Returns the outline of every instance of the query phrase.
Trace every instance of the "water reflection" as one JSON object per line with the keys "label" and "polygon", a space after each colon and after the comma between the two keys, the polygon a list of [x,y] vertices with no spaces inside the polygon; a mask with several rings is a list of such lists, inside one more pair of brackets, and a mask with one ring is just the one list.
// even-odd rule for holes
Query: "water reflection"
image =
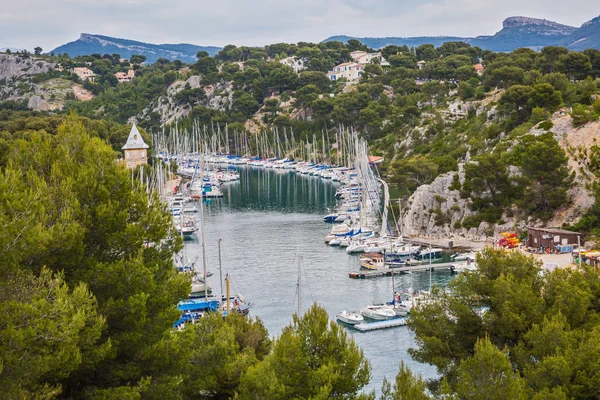
{"label": "water reflection", "polygon": [[[283,327],[289,323],[296,306],[297,254],[303,257],[303,274],[302,305],[305,310],[315,301],[322,305],[333,319],[340,310],[358,310],[369,303],[389,301],[394,291],[407,291],[411,285],[411,278],[409,274],[394,275],[395,288],[390,277],[361,280],[349,279],[348,273],[359,270],[358,258],[347,254],[342,249],[326,246],[323,239],[331,227],[322,222],[322,217],[335,203],[336,183],[285,171],[267,170],[244,167],[240,169],[241,181],[223,185],[224,198],[205,203],[205,222],[208,269],[215,273],[210,283],[218,291],[218,272],[217,239],[222,238],[223,270],[231,275],[234,292],[242,293],[254,305],[251,314],[261,318],[272,336],[278,335]],[[401,360],[426,378],[436,376],[432,367],[413,362],[406,350],[415,344],[413,338],[405,326],[393,329],[363,333],[350,331],[372,364],[373,376],[369,389],[380,389],[384,376],[393,380]],[[429,272],[413,273],[412,282],[415,289],[429,289]],[[201,254],[199,241],[186,243],[187,256],[193,259]],[[433,272],[433,283],[444,285],[452,278],[449,272]]]}

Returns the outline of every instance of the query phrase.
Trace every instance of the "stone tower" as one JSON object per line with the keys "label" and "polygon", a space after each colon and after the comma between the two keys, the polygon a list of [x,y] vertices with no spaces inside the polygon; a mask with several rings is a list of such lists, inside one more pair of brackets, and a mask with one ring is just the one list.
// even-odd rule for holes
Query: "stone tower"
{"label": "stone tower", "polygon": [[128,168],[134,168],[139,165],[147,164],[147,150],[149,147],[144,141],[142,137],[135,124],[133,124],[128,138],[126,144],[122,148],[124,151],[125,163]]}

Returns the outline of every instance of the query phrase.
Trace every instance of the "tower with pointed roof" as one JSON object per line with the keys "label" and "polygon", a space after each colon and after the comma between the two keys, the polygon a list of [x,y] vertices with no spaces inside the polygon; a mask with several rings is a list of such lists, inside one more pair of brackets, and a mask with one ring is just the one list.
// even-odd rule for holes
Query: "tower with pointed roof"
{"label": "tower with pointed roof", "polygon": [[135,124],[134,123],[129,134],[126,144],[121,148],[124,152],[125,162],[126,166],[133,169],[139,165],[147,164],[147,150],[149,147],[144,141],[142,137]]}

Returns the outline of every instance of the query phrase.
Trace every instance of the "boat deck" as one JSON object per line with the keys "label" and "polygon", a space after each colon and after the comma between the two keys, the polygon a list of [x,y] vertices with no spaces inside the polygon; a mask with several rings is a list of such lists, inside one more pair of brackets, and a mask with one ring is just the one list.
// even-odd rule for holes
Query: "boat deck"
{"label": "boat deck", "polygon": [[403,326],[407,323],[405,318],[393,318],[395,319],[367,323],[363,323],[355,325],[352,327],[362,332],[365,332],[374,330],[385,329],[394,327]]}
{"label": "boat deck", "polygon": [[461,263],[453,262],[447,263],[437,263],[429,265],[430,264],[412,265],[390,268],[386,267],[375,270],[367,270],[349,273],[349,277],[355,279],[363,279],[375,277],[390,276],[393,274],[415,272],[424,271],[428,271],[430,267],[434,270],[443,269],[447,269],[454,270],[456,267],[461,266]]}

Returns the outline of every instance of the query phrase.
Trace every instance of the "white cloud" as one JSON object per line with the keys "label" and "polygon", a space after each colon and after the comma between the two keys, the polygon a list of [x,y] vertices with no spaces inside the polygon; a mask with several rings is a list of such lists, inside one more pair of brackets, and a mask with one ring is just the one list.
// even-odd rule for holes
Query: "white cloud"
{"label": "white cloud", "polygon": [[344,34],[355,36],[434,36],[438,35],[469,36],[493,34],[499,30],[503,19],[514,14],[542,18],[577,26],[597,15],[590,13],[589,0],[572,0],[567,3],[555,0],[505,0],[501,2],[490,2],[479,0],[289,0],[92,0],[26,0],[21,2],[2,0],[0,16],[0,46],[25,47],[30,49],[38,45],[47,50],[76,39],[82,31],[155,43],[178,43],[185,42],[203,45],[224,45],[230,43],[241,45],[261,45],[278,42],[319,41],[333,35]]}

